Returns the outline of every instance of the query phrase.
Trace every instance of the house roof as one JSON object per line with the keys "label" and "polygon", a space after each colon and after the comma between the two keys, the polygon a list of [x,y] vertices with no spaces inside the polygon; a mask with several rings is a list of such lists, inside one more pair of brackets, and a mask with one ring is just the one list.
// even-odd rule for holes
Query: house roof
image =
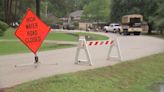
{"label": "house roof", "polygon": [[69,16],[73,17],[80,16],[82,15],[83,11],[84,10],[78,10],[76,11],[75,11],[69,14]]}

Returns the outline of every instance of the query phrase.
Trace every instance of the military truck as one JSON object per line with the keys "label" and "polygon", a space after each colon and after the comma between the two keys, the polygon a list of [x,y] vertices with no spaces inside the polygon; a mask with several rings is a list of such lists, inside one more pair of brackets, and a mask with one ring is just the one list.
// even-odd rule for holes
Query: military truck
{"label": "military truck", "polygon": [[135,35],[140,35],[140,34],[143,30],[142,24],[143,20],[143,16],[139,14],[133,14],[129,15],[126,15],[122,17],[122,22],[121,20],[122,24],[122,29],[124,30],[120,30],[120,34],[129,35],[132,33]]}

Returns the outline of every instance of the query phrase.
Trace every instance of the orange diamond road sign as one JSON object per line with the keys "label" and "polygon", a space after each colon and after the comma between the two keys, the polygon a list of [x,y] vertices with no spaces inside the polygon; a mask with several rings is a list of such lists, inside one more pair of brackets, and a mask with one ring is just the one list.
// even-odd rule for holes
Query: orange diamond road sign
{"label": "orange diamond road sign", "polygon": [[31,10],[32,9],[27,9],[26,15],[25,16],[23,20],[18,28],[15,33],[15,35],[30,49],[35,55],[41,45],[43,41],[47,35],[50,30],[50,27],[49,27],[36,16]]}

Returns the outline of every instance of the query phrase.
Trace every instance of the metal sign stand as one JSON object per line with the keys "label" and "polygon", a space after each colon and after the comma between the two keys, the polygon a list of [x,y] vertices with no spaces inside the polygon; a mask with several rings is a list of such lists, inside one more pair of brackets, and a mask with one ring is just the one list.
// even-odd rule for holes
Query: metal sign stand
{"label": "metal sign stand", "polygon": [[34,59],[35,60],[34,63],[30,64],[27,64],[15,65],[15,67],[19,67],[30,66],[35,66],[33,67],[37,68],[40,62],[39,63],[39,59],[36,53]]}
{"label": "metal sign stand", "polygon": [[[41,63],[39,62],[39,58],[36,53],[34,59],[35,60],[34,63],[27,64],[15,65],[15,67],[23,67],[34,66],[34,68],[37,68]],[[43,64],[46,65],[57,65],[57,63],[53,64]]]}
{"label": "metal sign stand", "polygon": [[[113,39],[111,46],[110,44],[109,50],[107,56],[107,60],[108,60],[113,57],[115,57],[119,58],[120,61],[122,61],[122,57],[120,47],[118,40],[119,39],[115,39],[114,41]],[[116,47],[118,56],[111,56],[111,53],[114,46]]]}
{"label": "metal sign stand", "polygon": [[[90,55],[86,41],[85,36],[80,36],[79,39],[79,41],[76,53],[75,60],[75,64],[85,63],[86,64],[92,65],[92,61]],[[79,59],[80,50],[83,49],[85,52],[87,59],[88,60],[85,60]]]}

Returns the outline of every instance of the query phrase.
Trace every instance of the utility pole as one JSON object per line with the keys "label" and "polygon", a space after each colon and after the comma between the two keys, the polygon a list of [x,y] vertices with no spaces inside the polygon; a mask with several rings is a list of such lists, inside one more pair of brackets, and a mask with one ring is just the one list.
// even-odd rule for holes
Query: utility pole
{"label": "utility pole", "polygon": [[40,16],[40,0],[36,0],[36,14],[39,18]]}

